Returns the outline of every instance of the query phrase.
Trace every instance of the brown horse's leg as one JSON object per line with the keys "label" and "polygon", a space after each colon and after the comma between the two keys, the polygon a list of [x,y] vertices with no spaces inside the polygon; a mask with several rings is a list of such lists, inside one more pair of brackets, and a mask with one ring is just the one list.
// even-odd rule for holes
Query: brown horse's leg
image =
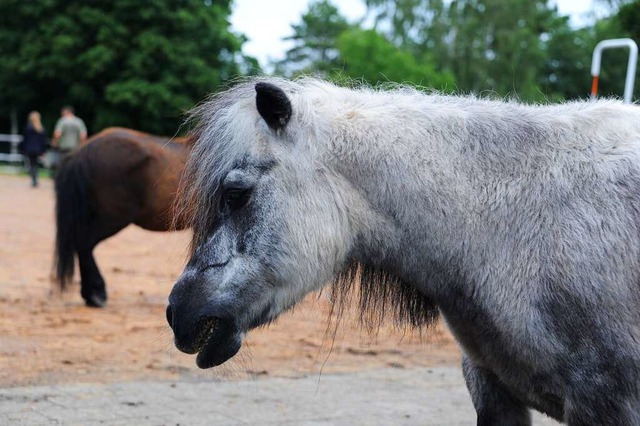
{"label": "brown horse's leg", "polygon": [[77,254],[81,278],[81,294],[88,307],[105,307],[107,300],[107,295],[105,282],[99,270],[93,255],[93,248],[88,249],[79,250]]}
{"label": "brown horse's leg", "polygon": [[77,253],[81,279],[81,294],[88,307],[104,307],[107,302],[107,293],[104,279],[95,260],[93,253],[94,248],[102,241],[112,236],[127,226],[131,221],[128,216],[132,215],[123,213],[122,218],[113,219],[102,216],[95,217],[88,223],[88,230],[81,241],[78,244]]}

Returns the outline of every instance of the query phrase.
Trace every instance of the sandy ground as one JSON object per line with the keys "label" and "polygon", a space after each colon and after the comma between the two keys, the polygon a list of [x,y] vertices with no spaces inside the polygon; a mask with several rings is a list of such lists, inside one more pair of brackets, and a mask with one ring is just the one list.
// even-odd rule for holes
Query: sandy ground
{"label": "sandy ground", "polygon": [[172,345],[172,334],[164,319],[167,297],[184,264],[189,232],[155,233],[131,226],[99,246],[94,254],[107,282],[110,299],[105,309],[86,308],[80,297],[78,283],[63,295],[56,293],[50,279],[55,228],[53,214],[54,196],[51,181],[43,179],[39,188],[30,189],[27,177],[2,175],[0,179],[0,387],[74,383],[109,383],[139,380],[177,380],[219,377],[230,379],[258,376],[296,377],[324,373],[359,371],[390,367],[401,369],[459,364],[459,351],[442,324],[422,335],[385,326],[374,336],[361,331],[356,321],[344,317],[336,327],[328,323],[329,302],[326,295],[312,294],[292,312],[285,314],[272,326],[252,332],[238,356],[218,369],[202,371],[196,367],[194,357],[179,352]]}

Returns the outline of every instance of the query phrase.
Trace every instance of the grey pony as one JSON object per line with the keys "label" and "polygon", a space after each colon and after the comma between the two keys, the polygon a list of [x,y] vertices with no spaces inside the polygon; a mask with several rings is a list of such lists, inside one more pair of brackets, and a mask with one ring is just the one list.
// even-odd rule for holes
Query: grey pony
{"label": "grey pony", "polygon": [[196,354],[200,368],[217,366],[237,354],[246,331],[271,321],[309,293],[333,282],[338,293],[360,277],[363,308],[374,306],[380,316],[394,315],[417,326],[428,325],[441,313],[462,348],[464,375],[481,425],[529,425],[531,407],[570,425],[640,425],[640,108],[612,101],[580,102],[542,106],[458,96],[427,94],[411,89],[342,88],[313,78],[294,81],[263,78],[247,81],[213,97],[194,111],[196,140],[183,179],[180,196],[182,213],[188,215],[194,229],[191,258],[170,294],[167,315],[179,350]]}

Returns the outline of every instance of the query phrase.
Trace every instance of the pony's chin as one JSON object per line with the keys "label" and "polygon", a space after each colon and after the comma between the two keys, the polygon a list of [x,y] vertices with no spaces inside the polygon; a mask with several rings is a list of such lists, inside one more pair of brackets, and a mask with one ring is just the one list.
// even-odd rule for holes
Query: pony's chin
{"label": "pony's chin", "polygon": [[222,333],[214,331],[206,343],[197,354],[196,361],[197,366],[202,369],[208,369],[222,364],[238,353],[242,343],[242,339],[240,334],[235,332],[230,332]]}

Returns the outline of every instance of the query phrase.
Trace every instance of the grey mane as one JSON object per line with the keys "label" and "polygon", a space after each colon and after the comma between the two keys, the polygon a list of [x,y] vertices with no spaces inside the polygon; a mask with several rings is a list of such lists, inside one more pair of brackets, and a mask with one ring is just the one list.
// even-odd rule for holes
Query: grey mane
{"label": "grey mane", "polygon": [[382,324],[393,320],[396,326],[402,328],[407,326],[418,329],[431,326],[435,323],[439,316],[438,308],[430,298],[397,277],[381,270],[358,263],[353,263],[343,271],[331,285],[332,294],[334,305],[333,312],[337,313],[338,318],[342,315],[345,308],[355,302],[359,308],[360,312],[359,318],[360,322],[368,331],[373,332]]}

